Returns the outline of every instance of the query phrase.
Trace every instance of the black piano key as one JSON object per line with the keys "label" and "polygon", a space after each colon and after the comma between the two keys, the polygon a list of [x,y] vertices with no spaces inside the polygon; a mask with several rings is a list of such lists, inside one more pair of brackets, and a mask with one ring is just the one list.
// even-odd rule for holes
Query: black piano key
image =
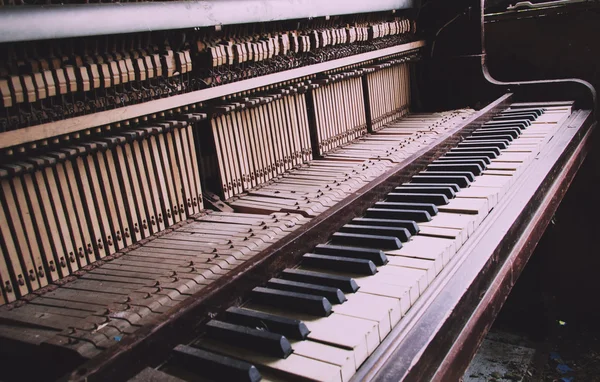
{"label": "black piano key", "polygon": [[498,147],[501,148],[507,148],[511,143],[512,136],[506,136],[511,139],[503,138],[485,137],[475,136],[471,136],[465,138],[460,144],[480,145],[484,147],[487,142],[493,143],[492,146],[497,146],[501,145],[506,147]]}
{"label": "black piano key", "polygon": [[537,117],[534,115],[527,113],[520,113],[522,114],[502,115],[497,115],[492,118],[495,121],[503,121],[508,120],[512,121],[516,120],[517,121],[525,120],[530,121],[534,121]]}
{"label": "black piano key", "polygon": [[333,244],[347,245],[361,247],[365,247],[387,249],[399,249],[403,247],[399,239],[393,236],[384,236],[365,234],[338,232],[332,235],[331,240]]}
{"label": "black piano key", "polygon": [[355,293],[359,288],[359,287],[355,280],[349,277],[332,275],[317,272],[295,269],[286,269],[278,276],[281,278],[313,284],[323,285],[338,288],[346,293]]}
{"label": "black piano key", "polygon": [[398,227],[391,227],[371,225],[363,225],[347,224],[340,228],[340,232],[353,233],[372,235],[385,236],[392,236],[398,238],[402,242],[406,242],[411,236],[410,232],[406,228]]}
{"label": "black piano key", "polygon": [[454,192],[459,192],[461,188],[457,185],[452,183],[430,183],[426,184],[412,183],[405,183],[400,186],[403,187],[413,187],[417,188],[438,187],[447,187],[451,188]]}
{"label": "black piano key", "polygon": [[487,146],[492,147],[496,147],[500,149],[505,149],[509,146],[506,142],[502,141],[493,141],[487,140],[485,141],[473,141],[475,142],[468,141],[464,141],[456,146],[459,147],[471,148],[476,147],[485,147]]}
{"label": "black piano key", "polygon": [[449,175],[439,176],[425,175],[421,173],[421,174],[413,176],[411,180],[412,183],[435,183],[433,184],[442,183],[452,183],[457,185],[462,188],[465,188],[469,186],[470,182],[468,178],[464,176],[455,176]]}
{"label": "black piano key", "polygon": [[515,130],[503,128],[501,129],[483,129],[472,132],[471,137],[475,137],[501,135],[508,135],[515,139],[521,134]]}
{"label": "black piano key", "polygon": [[513,109],[509,109],[505,110],[500,113],[502,115],[507,115],[518,114],[524,112],[529,112],[534,114],[539,117],[540,116],[545,112],[545,108],[517,108]]}
{"label": "black piano key", "polygon": [[448,200],[455,197],[455,193],[454,188],[450,187],[440,187],[425,185],[421,185],[416,187],[412,187],[404,185],[403,186],[399,186],[394,189],[393,193],[405,194],[409,193],[414,194],[440,194],[445,196]]}
{"label": "black piano key", "polygon": [[466,172],[471,173],[476,176],[480,174],[483,169],[479,165],[473,164],[451,164],[433,163],[428,165],[426,169],[427,172],[433,171],[434,172],[441,172],[445,171],[454,172]]}
{"label": "black piano key", "polygon": [[323,317],[328,317],[331,313],[331,303],[324,297],[301,293],[278,290],[270,288],[256,287],[251,292],[252,301],[263,304],[279,308],[292,310],[308,314]]}
{"label": "black piano key", "polygon": [[474,181],[475,177],[473,173],[464,171],[431,171],[427,170],[420,173],[419,174],[419,175],[424,176],[460,176],[464,177],[470,182]]}
{"label": "black piano key", "polygon": [[496,147],[486,146],[488,147],[477,147],[473,148],[457,147],[451,149],[449,153],[456,152],[466,153],[477,152],[492,152],[496,154],[496,156],[500,155],[500,150]]}
{"label": "black piano key", "polygon": [[496,122],[510,122],[512,123],[513,121],[522,122],[526,121],[533,122],[538,117],[534,114],[530,113],[524,113],[520,114],[500,115],[498,115],[491,121]]}
{"label": "black piano key", "polygon": [[313,254],[304,254],[302,264],[308,266],[320,269],[329,270],[352,273],[364,275],[373,275],[378,271],[375,265],[372,261],[364,259],[358,259],[336,256]]}
{"label": "black piano key", "polygon": [[383,202],[377,202],[372,208],[391,209],[414,210],[418,210],[427,211],[431,216],[435,216],[438,212],[437,208],[434,204],[428,203],[418,203],[396,202],[390,202],[387,201]]}
{"label": "black piano key", "polygon": [[364,248],[341,245],[319,244],[313,250],[314,254],[330,255],[335,256],[370,260],[377,265],[385,265],[388,261],[384,252],[378,249],[370,248]]}
{"label": "black piano key", "polygon": [[461,158],[463,157],[482,156],[486,157],[490,159],[494,159],[498,156],[495,152],[491,151],[478,151],[468,152],[454,151],[450,151],[445,154],[445,157]]}
{"label": "black piano key", "polygon": [[533,110],[525,110],[511,109],[509,110],[503,110],[496,114],[496,116],[501,115],[521,114],[526,114],[533,115],[537,117],[539,113],[535,112],[540,110],[531,109]]}
{"label": "black piano key", "polygon": [[436,160],[436,163],[444,163],[448,161],[482,161],[484,165],[488,165],[491,164],[491,159],[485,156],[464,156],[459,158],[455,157],[441,157]]}
{"label": "black piano key", "polygon": [[449,203],[448,199],[445,194],[423,193],[401,193],[393,192],[386,195],[386,200],[392,202],[404,202],[427,203],[437,205],[445,205]]}
{"label": "black piano key", "polygon": [[512,126],[509,125],[505,126],[497,126],[491,125],[493,126],[485,126],[479,129],[475,130],[475,131],[496,132],[500,132],[503,130],[511,131],[515,132],[519,135],[522,133],[523,129],[519,126],[514,125]]}
{"label": "black piano key", "polygon": [[513,135],[497,134],[485,136],[475,135],[470,135],[464,139],[461,143],[467,143],[492,142],[501,142],[508,146],[511,142],[515,140],[512,136]]}
{"label": "black piano key", "polygon": [[514,139],[511,135],[503,134],[499,134],[497,135],[481,136],[477,135],[473,135],[466,138],[465,137],[465,141],[469,141],[488,140],[499,140],[509,142],[509,143],[513,141]]}
{"label": "black piano key", "polygon": [[215,353],[185,345],[178,345],[173,350],[173,355],[172,362],[177,365],[185,369],[195,373],[210,380],[219,381],[228,381],[257,382],[263,379],[255,366],[249,363]]}
{"label": "black piano key", "polygon": [[515,121],[508,120],[502,121],[492,120],[482,125],[481,128],[494,128],[509,127],[511,128],[516,127],[522,130],[525,130],[531,124],[527,121],[519,121],[515,120]]}
{"label": "black piano key", "polygon": [[272,278],[267,283],[267,287],[274,289],[284,290],[293,292],[302,293],[325,297],[333,304],[340,304],[346,301],[344,293],[338,288],[331,287],[312,284],[282,279]]}
{"label": "black piano key", "polygon": [[388,219],[364,218],[355,218],[352,220],[352,224],[357,225],[371,225],[389,227],[395,227],[407,229],[411,235],[415,235],[419,232],[419,228],[415,221],[408,220]]}
{"label": "black piano key", "polygon": [[370,208],[365,212],[365,217],[372,218],[394,219],[403,220],[410,220],[414,221],[418,223],[431,221],[431,217],[427,211],[411,210],[388,209],[384,209]]}
{"label": "black piano key", "polygon": [[269,331],[283,335],[287,338],[300,340],[304,340],[310,332],[307,327],[302,321],[298,320],[243,308],[231,307],[219,316],[222,320],[232,323],[251,327],[265,329]]}
{"label": "black piano key", "polygon": [[292,352],[292,347],[286,337],[280,334],[270,332],[233,324],[217,320],[211,320],[206,325],[206,337],[222,341],[233,346],[243,347],[258,353],[280,358],[287,358]]}
{"label": "black piano key", "polygon": [[505,121],[501,120],[497,121],[495,120],[494,120],[486,122],[483,126],[483,127],[487,127],[512,125],[522,127],[520,128],[525,129],[531,125],[531,122],[526,120],[513,120]]}

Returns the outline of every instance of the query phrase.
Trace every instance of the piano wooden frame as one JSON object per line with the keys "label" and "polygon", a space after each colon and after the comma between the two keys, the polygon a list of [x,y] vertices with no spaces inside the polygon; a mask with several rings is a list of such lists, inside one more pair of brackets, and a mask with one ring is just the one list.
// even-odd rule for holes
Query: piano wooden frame
{"label": "piano wooden frame", "polygon": [[[464,29],[481,33],[463,44],[469,47],[459,58],[448,65],[449,72],[467,62],[475,67],[488,86],[481,94],[492,100],[492,95],[504,94],[444,136],[436,145],[423,149],[272,246],[163,315],[164,319],[143,327],[63,378],[70,380],[122,380],[132,376],[144,365],[160,363],[174,346],[202,333],[202,325],[210,313],[221,311],[258,284],[264,282],[275,273],[298,262],[302,254],[325,241],[347,221],[358,216],[401,182],[405,182],[490,119],[493,114],[516,102],[532,99],[531,95],[542,95],[541,89],[556,89],[546,97],[554,97],[566,88],[576,88],[582,95],[576,101],[585,108],[571,115],[539,161],[525,171],[524,181],[510,191],[477,231],[452,259],[442,277],[438,277],[354,376],[353,381],[372,380],[384,381],[409,380],[456,380],[461,377],[527,262],[590,148],[590,136],[596,124],[594,111],[595,93],[589,84],[576,80],[503,83],[494,80],[486,70],[483,45],[483,0],[463,0],[456,8],[471,4],[481,17],[465,22]],[[109,124],[183,106],[266,85],[423,47],[427,43],[420,41],[403,45],[167,98],[4,133],[0,149]],[[132,32],[122,19],[112,29],[93,26],[85,33],[79,33],[75,24],[65,29],[26,33],[20,27],[2,38],[0,42],[99,34]],[[327,16],[336,9],[321,4],[315,11],[293,14],[293,7],[284,14],[276,8],[257,19],[220,19],[220,23],[251,22],[281,18]],[[418,1],[378,0],[345,9],[349,13],[397,9],[418,5]],[[69,17],[71,11],[85,12],[84,7],[53,7],[46,13],[43,8],[34,10],[41,18],[31,18],[40,22],[55,13]],[[172,16],[159,29],[204,26],[209,21],[189,18],[179,25]],[[24,17],[25,11],[0,9],[0,23],[13,17]],[[201,6],[219,1],[195,1],[191,17],[203,14]],[[161,4],[127,4],[126,8],[146,7],[153,10]],[[139,18],[134,30],[144,29]],[[181,7],[188,2],[174,2],[172,6]],[[435,64],[438,70],[446,65],[446,61]],[[100,4],[89,9],[105,8]],[[306,0],[302,4],[320,3]]]}

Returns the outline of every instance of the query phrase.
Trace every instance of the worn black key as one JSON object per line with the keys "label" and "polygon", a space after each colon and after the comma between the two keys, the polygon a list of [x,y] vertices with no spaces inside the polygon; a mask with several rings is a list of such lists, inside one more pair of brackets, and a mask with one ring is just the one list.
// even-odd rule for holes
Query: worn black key
{"label": "worn black key", "polygon": [[508,127],[517,127],[522,130],[524,130],[530,126],[532,125],[527,121],[514,122],[512,121],[491,121],[487,123],[485,123],[480,127],[483,129],[495,128]]}
{"label": "worn black key", "polygon": [[355,218],[352,220],[352,224],[357,225],[371,225],[389,227],[394,227],[403,228],[407,229],[410,234],[413,235],[417,234],[419,232],[419,228],[415,221],[408,220],[388,219],[364,218]]}
{"label": "worn black key", "polygon": [[418,223],[423,222],[427,222],[431,220],[431,216],[427,211],[413,210],[385,209],[370,208],[365,212],[365,217],[370,218],[394,219],[401,220],[410,220],[414,221]]}
{"label": "worn black key", "polygon": [[403,187],[413,187],[417,188],[436,187],[450,187],[453,191],[458,192],[461,188],[455,184],[451,183],[430,183],[426,184],[412,183],[405,183],[400,186]]}
{"label": "worn black key", "polygon": [[230,307],[219,316],[221,320],[236,324],[265,330],[283,335],[287,338],[300,340],[304,340],[310,332],[305,324],[299,320],[266,313],[249,309],[234,307]]}
{"label": "worn black key", "polygon": [[267,287],[275,289],[284,290],[293,292],[302,293],[325,297],[333,304],[340,304],[346,301],[344,293],[338,288],[331,287],[312,284],[276,278],[272,278],[267,283]]}
{"label": "worn black key", "polygon": [[469,179],[464,176],[454,176],[450,175],[438,176],[420,174],[414,176],[411,180],[412,183],[453,183],[457,185],[462,188],[468,187],[470,183]]}
{"label": "worn black key", "polygon": [[377,202],[372,208],[391,209],[414,210],[418,210],[427,211],[431,216],[435,216],[438,212],[437,208],[434,204],[428,203],[417,203],[395,202],[390,202],[387,201],[383,202]]}
{"label": "worn black key", "polygon": [[292,352],[292,347],[286,337],[280,334],[270,332],[233,324],[217,320],[210,320],[206,325],[206,337],[222,341],[226,343],[235,346],[243,347],[262,354],[280,358],[287,358]]}
{"label": "worn black key", "polygon": [[513,113],[515,114],[498,115],[492,120],[495,121],[527,121],[532,122],[534,121],[539,117],[533,113]]}
{"label": "worn black key", "polygon": [[522,112],[530,112],[534,113],[539,116],[544,113],[546,109],[542,107],[521,107],[518,105],[514,106],[512,106],[508,109],[502,110],[499,114],[521,113]]}
{"label": "worn black key", "polygon": [[494,121],[489,121],[484,124],[483,127],[494,126],[502,126],[509,125],[518,126],[524,129],[530,126],[531,122],[527,120],[511,120],[507,121],[501,120],[492,120]]}
{"label": "worn black key", "polygon": [[431,171],[427,170],[420,173],[419,174],[419,175],[424,176],[462,176],[466,178],[469,182],[475,181],[475,177],[473,173],[464,171]]}
{"label": "worn black key", "polygon": [[301,293],[278,290],[270,288],[256,287],[251,292],[252,301],[263,304],[279,308],[292,310],[322,317],[328,317],[331,313],[331,303],[324,297]]}
{"label": "worn black key", "polygon": [[331,240],[331,244],[347,245],[351,246],[372,248],[391,249],[400,249],[402,246],[401,242],[395,237],[391,236],[380,236],[374,235],[342,232],[338,232],[332,235]]}
{"label": "worn black key", "polygon": [[454,188],[450,187],[440,187],[425,185],[421,185],[414,187],[405,185],[394,188],[393,193],[405,194],[409,193],[414,194],[441,194],[445,196],[448,200],[454,198],[455,196]]}
{"label": "worn black key", "polygon": [[209,380],[222,381],[257,382],[263,379],[255,366],[249,363],[215,353],[185,345],[178,345],[173,350],[172,362],[178,366],[202,376]]}
{"label": "worn black key", "polygon": [[370,248],[364,248],[340,245],[319,244],[313,250],[314,253],[319,254],[336,256],[370,260],[377,265],[385,265],[388,261],[384,252],[378,249]]}
{"label": "worn black key", "polygon": [[329,286],[337,288],[346,293],[355,293],[359,288],[359,287],[355,280],[349,277],[332,275],[318,272],[295,269],[285,269],[279,276],[280,278],[314,284]]}
{"label": "worn black key", "polygon": [[538,117],[542,115],[546,110],[547,109],[541,108],[534,108],[524,107],[522,108],[513,108],[502,111],[500,114],[503,115],[518,114],[524,112],[528,112],[533,113]]}
{"label": "worn black key", "polygon": [[426,171],[428,172],[432,171],[433,172],[466,172],[471,173],[476,176],[480,174],[483,169],[479,165],[473,164],[452,164],[444,163],[446,164],[438,163],[433,163],[428,165]]}
{"label": "worn black key", "polygon": [[515,139],[521,134],[515,130],[503,128],[501,129],[485,129],[474,131],[471,136],[472,137],[490,136],[501,135],[508,135]]}
{"label": "worn black key", "polygon": [[495,121],[504,121],[508,120],[513,121],[520,121],[524,120],[533,121],[537,118],[535,115],[522,113],[523,114],[503,115],[498,115],[493,117],[494,122]]}
{"label": "worn black key", "polygon": [[448,198],[444,194],[424,193],[398,193],[394,192],[386,195],[386,200],[392,202],[406,202],[423,203],[427,203],[437,205],[445,205],[449,203]]}
{"label": "worn black key", "polygon": [[453,161],[451,162],[460,161],[482,161],[484,165],[488,165],[492,163],[491,162],[490,158],[483,156],[465,156],[460,158],[454,157],[441,157],[436,160],[436,163],[445,163],[448,161]]}
{"label": "worn black key", "polygon": [[487,146],[487,147],[464,148],[461,148],[457,147],[450,150],[450,153],[461,152],[459,153],[463,153],[482,152],[480,151],[487,152],[492,152],[496,154],[496,156],[500,155],[500,151],[501,150],[496,147]]}
{"label": "worn black key", "polygon": [[391,227],[371,225],[363,225],[347,224],[340,228],[340,232],[353,233],[382,236],[392,236],[398,238],[402,242],[406,242],[411,236],[410,232],[406,228],[398,227]]}
{"label": "worn black key", "polygon": [[506,146],[505,148],[509,146],[511,142],[512,137],[508,136],[507,136],[509,139],[504,138],[502,139],[491,137],[484,138],[482,137],[476,136],[474,137],[468,137],[464,139],[461,143],[462,144],[468,144],[473,145],[475,144],[485,146],[485,143],[488,142],[493,143],[493,146],[498,144]]}
{"label": "worn black key", "polygon": [[480,148],[481,147],[496,147],[499,149],[505,149],[509,146],[506,142],[502,141],[494,141],[487,140],[483,141],[475,141],[473,142],[469,141],[465,141],[459,144],[457,147],[471,148],[476,147]]}
{"label": "worn black key", "polygon": [[511,135],[503,134],[500,134],[496,135],[482,136],[474,135],[470,136],[466,138],[465,137],[465,141],[469,141],[488,140],[499,140],[509,142],[509,143],[513,141],[514,139]]}
{"label": "worn black key", "polygon": [[315,254],[303,254],[303,265],[321,269],[352,273],[364,275],[373,275],[378,271],[375,265],[372,261],[364,259],[357,259],[345,257],[325,255]]}
{"label": "worn black key", "polygon": [[495,159],[498,155],[495,152],[491,151],[484,151],[464,152],[454,151],[450,151],[445,154],[445,157],[461,158],[462,157],[483,156],[487,157],[491,159]]}
{"label": "worn black key", "polygon": [[515,120],[528,120],[532,122],[539,116],[535,113],[529,112],[516,112],[514,113],[501,113],[495,116],[493,120],[494,121],[502,121],[506,120],[510,121]]}
{"label": "worn black key", "polygon": [[521,134],[523,129],[519,126],[486,126],[476,130],[475,131],[497,132],[504,130],[513,131],[517,133],[519,135]]}

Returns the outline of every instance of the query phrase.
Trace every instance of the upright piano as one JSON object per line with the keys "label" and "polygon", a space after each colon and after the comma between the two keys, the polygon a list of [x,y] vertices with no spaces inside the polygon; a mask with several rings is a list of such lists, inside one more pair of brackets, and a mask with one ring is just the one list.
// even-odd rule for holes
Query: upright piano
{"label": "upright piano", "polygon": [[518,82],[499,82],[487,71],[483,24],[484,0],[373,0],[366,2],[299,0],[218,0],[118,2],[3,0],[0,15],[0,380],[222,381],[459,381],[536,245],[586,155],[595,123],[595,90],[585,81],[570,79]]}

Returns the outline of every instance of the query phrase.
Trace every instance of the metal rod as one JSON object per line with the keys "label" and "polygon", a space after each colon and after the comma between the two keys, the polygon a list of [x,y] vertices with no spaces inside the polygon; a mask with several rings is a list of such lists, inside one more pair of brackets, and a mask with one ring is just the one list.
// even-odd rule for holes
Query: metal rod
{"label": "metal rod", "polygon": [[316,0],[204,0],[198,1],[148,2],[97,4],[82,4],[0,7],[0,42],[13,42],[138,32],[189,28],[233,24],[265,22],[277,20],[297,19],[413,8],[419,5],[420,0],[372,0],[368,1],[352,0],[332,0],[328,1]]}

